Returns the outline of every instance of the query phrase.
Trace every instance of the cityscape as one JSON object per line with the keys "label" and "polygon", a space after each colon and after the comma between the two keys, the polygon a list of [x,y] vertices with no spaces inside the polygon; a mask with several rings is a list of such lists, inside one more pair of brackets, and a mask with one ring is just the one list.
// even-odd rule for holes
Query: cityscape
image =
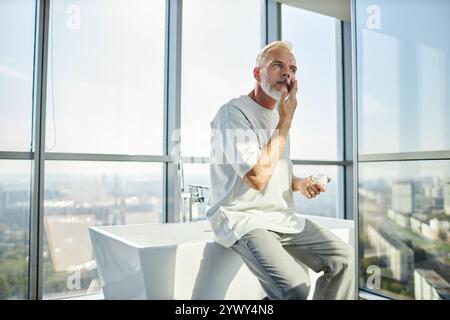
{"label": "cityscape", "polygon": [[[360,286],[364,289],[371,290],[396,299],[450,299],[450,178],[421,177],[416,179],[395,180],[383,179],[361,179],[359,191],[359,240]],[[101,292],[101,286],[90,241],[88,227],[96,225],[155,223],[162,222],[162,177],[155,175],[48,175],[46,182],[45,198],[43,266],[44,270],[44,298],[51,298]],[[1,180],[0,189],[0,299],[23,299],[27,297],[29,234],[30,190],[29,179],[22,177]],[[299,197],[295,196],[297,207],[301,213],[331,216],[336,215],[336,186],[331,183],[328,196],[316,201],[304,201]],[[199,175],[186,173],[185,185],[193,183],[208,184],[207,174]],[[370,269],[373,265],[379,270],[381,279],[378,286],[370,281]]]}
{"label": "cityscape", "polygon": [[[413,179],[396,180],[378,179],[360,181],[359,194],[359,240],[360,286],[392,298],[405,299],[450,300],[450,178],[422,177]],[[379,271],[381,278],[377,286],[370,278],[374,265]]]}
{"label": "cityscape", "polygon": [[[43,290],[45,298],[49,299],[59,297],[100,292],[101,286],[97,272],[88,229],[89,226],[152,223],[162,222],[162,177],[157,175],[90,175],[47,175],[44,206],[44,242],[43,257],[44,279]],[[0,299],[25,299],[27,295],[30,196],[30,179],[24,176],[8,177],[2,176],[0,183],[0,270]],[[332,217],[336,216],[336,184],[331,184],[324,199],[307,200],[295,195],[296,204],[301,213],[322,215]],[[187,165],[185,175],[185,189],[190,184],[209,184],[208,174],[198,174],[199,170],[192,170],[192,165]],[[208,170],[208,165],[202,165],[202,169]]]}
{"label": "cityscape", "polygon": [[[88,230],[88,226],[103,225],[152,223],[162,222],[162,204],[161,199],[162,187],[161,176],[128,176],[118,175],[82,176],[77,175],[57,176],[48,175],[46,182],[44,209],[44,237],[43,260],[44,280],[43,287],[44,297],[48,298],[99,292],[101,288],[96,268]],[[23,183],[3,183],[5,179],[0,182],[0,271],[0,299],[26,299],[27,295],[30,198],[30,187],[26,180],[17,178]]]}

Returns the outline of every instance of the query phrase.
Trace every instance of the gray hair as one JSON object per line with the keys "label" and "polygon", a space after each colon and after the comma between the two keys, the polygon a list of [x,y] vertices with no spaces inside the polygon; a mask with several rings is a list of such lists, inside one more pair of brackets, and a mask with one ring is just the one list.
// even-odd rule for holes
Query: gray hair
{"label": "gray hair", "polygon": [[293,54],[294,54],[293,47],[291,43],[287,41],[275,41],[266,45],[258,54],[256,60],[256,66],[257,66],[262,69],[262,65],[265,57],[266,57],[267,53],[270,49],[278,47],[282,47],[287,49]]}

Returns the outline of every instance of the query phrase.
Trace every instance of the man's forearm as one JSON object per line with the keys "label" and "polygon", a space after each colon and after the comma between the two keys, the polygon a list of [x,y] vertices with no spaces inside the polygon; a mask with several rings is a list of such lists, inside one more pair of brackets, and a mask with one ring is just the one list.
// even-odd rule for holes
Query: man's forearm
{"label": "man's forearm", "polygon": [[262,149],[260,157],[254,167],[248,172],[244,178],[244,180],[251,188],[262,191],[269,180],[284,150],[290,127],[290,122],[281,118],[275,130],[275,131],[269,140],[266,146]]}
{"label": "man's forearm", "polygon": [[283,152],[297,104],[296,96],[297,90],[297,82],[294,78],[292,82],[292,88],[289,94],[289,97],[286,101],[287,91],[282,92],[281,97],[278,101],[278,107],[279,121],[274,133],[263,150],[255,166],[244,176],[244,180],[249,187],[258,190],[263,190],[274,172],[275,167]]}

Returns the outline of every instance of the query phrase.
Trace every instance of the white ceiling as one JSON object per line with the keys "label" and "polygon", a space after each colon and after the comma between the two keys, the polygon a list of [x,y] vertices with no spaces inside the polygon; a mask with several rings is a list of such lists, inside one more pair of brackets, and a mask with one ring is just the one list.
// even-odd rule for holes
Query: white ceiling
{"label": "white ceiling", "polygon": [[351,0],[276,0],[277,2],[286,4],[292,6],[311,11],[334,17],[338,19],[346,21],[350,21],[351,17]]}

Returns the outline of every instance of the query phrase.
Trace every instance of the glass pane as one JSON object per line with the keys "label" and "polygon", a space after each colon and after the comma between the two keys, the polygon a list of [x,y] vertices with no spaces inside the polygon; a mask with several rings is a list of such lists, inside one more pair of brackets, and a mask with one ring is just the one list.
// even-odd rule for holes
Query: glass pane
{"label": "glass pane", "polygon": [[291,159],[316,159],[337,160],[342,158],[342,154],[338,154],[338,122],[337,118],[338,104],[338,69],[337,46],[338,42],[336,26],[337,20],[333,18],[282,4],[282,38],[292,43],[295,53],[298,70],[297,77],[299,89],[297,97],[298,104],[290,132],[291,140]]}
{"label": "glass pane", "polygon": [[29,239],[30,209],[31,162],[27,160],[0,160],[0,300],[9,299],[27,299],[28,295]]}
{"label": "glass pane", "polygon": [[360,287],[398,299],[450,299],[450,161],[407,161],[409,162],[365,163],[359,165],[359,233]]}
{"label": "glass pane", "polygon": [[261,46],[261,37],[260,0],[248,0],[244,1],[234,0],[189,0],[183,2],[182,68],[181,127],[181,154],[187,156],[210,156],[210,123],[216,113],[221,106],[233,98],[251,91],[254,84],[253,71],[257,54]]}
{"label": "glass pane", "polygon": [[47,104],[46,151],[53,152],[133,154],[162,154],[164,74],[165,15],[165,0],[148,0],[125,1],[119,0],[79,0],[70,2],[58,0],[53,1],[48,70],[48,85]]}
{"label": "glass pane", "polygon": [[211,185],[210,183],[209,163],[183,163],[184,181],[184,190],[188,190],[189,184],[199,184],[207,186]]}
{"label": "glass pane", "polygon": [[323,216],[337,218],[343,218],[343,214],[339,214],[339,204],[341,201],[339,194],[339,183],[340,169],[335,166],[327,166],[293,165],[293,172],[295,176],[302,178],[306,177],[312,174],[325,174],[331,178],[326,191],[315,198],[308,199],[299,192],[294,194],[294,199],[298,212],[302,214]]}
{"label": "glass pane", "polygon": [[447,16],[450,11],[450,2],[440,0],[420,1],[414,0],[407,3],[397,0],[381,0],[376,2],[363,0],[356,2],[357,69],[359,148],[359,153],[385,153],[450,149],[450,83],[450,38],[447,33],[450,28],[450,21]]}
{"label": "glass pane", "polygon": [[43,286],[44,298],[49,299],[64,296],[96,292],[101,289],[94,258],[88,228],[90,226],[126,224],[157,223],[162,222],[162,164],[156,163],[131,163],[47,161],[46,166],[44,212],[44,224],[45,236],[43,256],[44,272],[44,281]]}
{"label": "glass pane", "polygon": [[27,151],[31,150],[32,106],[33,72],[35,17],[35,1],[2,0],[0,4],[0,113],[0,150],[7,151]]}

